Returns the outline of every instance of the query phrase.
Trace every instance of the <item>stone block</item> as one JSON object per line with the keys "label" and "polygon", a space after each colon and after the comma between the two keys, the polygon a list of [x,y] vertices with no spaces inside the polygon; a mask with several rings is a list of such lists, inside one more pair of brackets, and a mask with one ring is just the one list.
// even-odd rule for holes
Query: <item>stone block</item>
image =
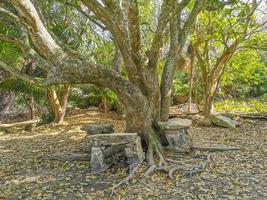
{"label": "stone block", "polygon": [[186,129],[190,128],[190,127],[192,124],[192,120],[188,119],[178,118],[172,118],[170,119],[166,122],[159,122],[159,125],[161,129],[166,130],[173,130],[182,129]]}
{"label": "stone block", "polygon": [[169,146],[167,146],[171,149],[175,149],[176,151],[183,152],[189,152],[192,146],[192,140],[189,134],[188,134],[186,129],[178,129],[176,130],[167,130],[165,131],[165,135],[169,144]]}
{"label": "stone block", "polygon": [[105,160],[103,152],[101,147],[92,147],[91,152],[91,161],[90,159],[91,167],[91,173],[99,173],[106,170],[108,167],[108,166],[105,162]]}
{"label": "stone block", "polygon": [[114,128],[112,124],[88,124],[86,125],[85,125],[80,129],[87,132],[86,133],[89,135],[104,134],[112,133],[114,132]]}
{"label": "stone block", "polygon": [[108,166],[106,162],[108,163],[112,155],[120,154],[120,156],[125,156],[127,160],[128,165],[141,163],[144,159],[144,154],[141,143],[141,140],[137,133],[114,133],[110,134],[104,134],[88,136],[90,139],[91,147],[92,145],[91,152],[91,167],[92,165],[91,172],[94,173],[99,173],[106,170]]}
{"label": "stone block", "polygon": [[236,126],[240,126],[240,123],[227,117],[220,115],[210,115],[210,119],[212,122],[213,123],[219,126],[229,128],[235,128]]}
{"label": "stone block", "polygon": [[110,134],[106,134],[92,135],[87,137],[87,139],[92,145],[93,146],[109,146],[121,144],[125,144],[130,143],[135,141],[138,136],[137,137],[137,133],[112,133]]}
{"label": "stone block", "polygon": [[124,151],[125,149],[125,155],[127,159],[127,164],[131,165],[132,164],[136,163],[140,163],[144,160],[145,156],[142,148],[141,141],[140,137],[137,137],[134,142],[130,143],[126,145]]}

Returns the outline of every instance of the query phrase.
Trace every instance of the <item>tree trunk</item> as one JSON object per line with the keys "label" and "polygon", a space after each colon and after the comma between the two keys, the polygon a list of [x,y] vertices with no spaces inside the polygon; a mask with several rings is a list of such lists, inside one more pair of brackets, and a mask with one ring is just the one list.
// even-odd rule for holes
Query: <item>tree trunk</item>
{"label": "tree trunk", "polygon": [[11,92],[0,92],[0,114],[3,114],[8,112],[12,101],[10,100],[12,100],[12,96]]}
{"label": "tree trunk", "polygon": [[188,110],[187,110],[189,114],[191,112],[191,108],[192,96],[192,91],[193,81],[194,61],[193,59],[195,58],[191,57],[190,59],[190,63],[189,67],[190,71],[189,78],[189,90],[188,105]]}
{"label": "tree trunk", "polygon": [[30,100],[29,106],[30,108],[30,115],[31,119],[35,119],[36,115],[35,117],[35,102],[33,97],[31,95]]}
{"label": "tree trunk", "polygon": [[196,77],[195,81],[195,85],[194,83],[195,87],[194,102],[195,102],[198,112],[200,112],[199,102],[198,97],[198,80]]}
{"label": "tree trunk", "polygon": [[139,103],[134,106],[128,105],[125,104],[126,112],[126,132],[137,132],[141,138],[142,142],[143,149],[147,152],[146,157],[146,158],[148,165],[152,165],[154,163],[154,159],[153,157],[155,153],[158,157],[162,149],[163,137],[160,132],[157,126],[158,122],[158,119],[155,114],[158,112],[153,109],[157,107],[151,107],[151,103],[148,107],[147,101],[146,99],[142,106]]}
{"label": "tree trunk", "polygon": [[48,98],[51,109],[54,115],[54,122],[59,124],[62,123],[63,123],[66,111],[67,105],[67,101],[70,89],[70,85],[66,84],[64,84],[64,87],[62,93],[60,97],[59,96],[54,88],[50,87],[48,89]]}
{"label": "tree trunk", "polygon": [[160,117],[161,121],[167,121],[169,117],[169,108],[171,104],[172,87],[175,68],[172,63],[169,63],[170,67],[165,67],[162,75],[160,91],[161,91],[161,104]]}

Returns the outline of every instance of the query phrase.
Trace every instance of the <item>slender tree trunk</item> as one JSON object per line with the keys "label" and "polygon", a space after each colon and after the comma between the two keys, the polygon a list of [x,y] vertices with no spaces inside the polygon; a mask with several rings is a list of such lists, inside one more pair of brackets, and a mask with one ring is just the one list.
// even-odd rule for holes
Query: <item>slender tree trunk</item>
{"label": "slender tree trunk", "polygon": [[0,92],[0,114],[3,114],[8,112],[12,101],[12,96],[11,92]]}
{"label": "slender tree trunk", "polygon": [[212,83],[207,83],[203,84],[204,88],[204,116],[207,120],[209,117],[213,112],[213,105],[214,95],[216,91],[216,89],[218,82],[214,83],[216,84]]}
{"label": "slender tree trunk", "polygon": [[[160,88],[161,96],[161,101],[160,120],[163,121],[167,121],[169,117],[169,109],[171,105],[172,86],[173,84],[174,75],[177,67],[178,67],[178,65],[181,70],[183,68],[185,64],[185,60],[183,57],[177,58],[173,57],[175,58],[172,59],[167,61],[168,62],[164,68],[161,80]],[[178,57],[180,53],[174,52],[174,54]],[[178,50],[181,51],[181,50],[182,49]],[[178,58],[178,62],[177,60]]]}
{"label": "slender tree trunk", "polygon": [[195,82],[194,86],[195,85],[194,100],[195,103],[198,111],[199,113],[200,110],[198,96],[198,80],[196,77]]}
{"label": "slender tree trunk", "polygon": [[66,111],[67,105],[67,101],[70,89],[70,85],[66,84],[64,84],[64,87],[62,93],[61,98],[59,97],[55,89],[51,87],[49,88],[48,89],[48,98],[50,106],[55,118],[54,117],[54,122],[59,124],[62,123],[63,123]]}
{"label": "slender tree trunk", "polygon": [[109,109],[107,101],[104,95],[104,91],[101,96],[100,109],[104,111],[104,113],[108,113]]}
{"label": "slender tree trunk", "polygon": [[36,116],[35,113],[36,115],[35,110],[35,102],[33,97],[31,95],[30,100],[29,106],[30,108],[30,115],[31,119],[35,119]]}
{"label": "slender tree trunk", "polygon": [[193,82],[193,78],[194,74],[193,76],[194,70],[194,61],[193,59],[195,58],[191,57],[190,60],[190,64],[189,68],[190,66],[189,70],[190,68],[189,81],[189,90],[188,105],[188,110],[187,110],[189,114],[191,112],[191,108],[192,96],[192,90]]}
{"label": "slender tree trunk", "polygon": [[160,91],[161,91],[161,101],[160,120],[162,121],[167,121],[169,117],[169,108],[171,104],[172,87],[173,81],[174,73],[176,69],[171,61],[168,62],[170,62],[169,67],[165,67],[162,75]]}

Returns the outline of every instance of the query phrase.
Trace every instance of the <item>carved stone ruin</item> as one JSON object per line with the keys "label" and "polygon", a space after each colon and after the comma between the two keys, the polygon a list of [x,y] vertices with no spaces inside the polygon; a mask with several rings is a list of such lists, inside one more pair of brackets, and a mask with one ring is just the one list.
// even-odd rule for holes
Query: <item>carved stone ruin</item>
{"label": "carved stone ruin", "polygon": [[104,134],[114,133],[114,129],[112,124],[87,124],[83,126],[82,125],[81,130],[86,131],[86,135],[84,141],[82,145],[82,149],[86,152],[89,153],[91,150],[91,144],[89,143],[87,143],[91,140],[87,138],[91,136],[91,135]]}
{"label": "carved stone ruin", "polygon": [[172,118],[165,122],[160,122],[159,125],[161,129],[165,134],[165,136],[169,144],[168,147],[171,149],[173,149],[180,152],[189,152],[192,146],[192,140],[189,134],[188,135],[188,130],[192,124],[192,121],[189,119],[176,118]]}
{"label": "carved stone ruin", "polygon": [[141,163],[144,159],[144,155],[143,150],[141,144],[141,140],[137,133],[113,133],[109,134],[101,134],[88,136],[88,141],[91,145],[91,173],[99,173],[106,170],[108,167],[106,161],[110,156],[119,152],[123,152],[123,154],[126,158],[127,163],[128,165]]}

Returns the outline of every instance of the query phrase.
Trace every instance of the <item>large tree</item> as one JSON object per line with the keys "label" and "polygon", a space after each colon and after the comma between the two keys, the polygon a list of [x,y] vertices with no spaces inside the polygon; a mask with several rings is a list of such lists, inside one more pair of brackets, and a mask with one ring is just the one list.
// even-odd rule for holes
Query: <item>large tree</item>
{"label": "large tree", "polygon": [[[70,49],[54,36],[48,28],[41,13],[41,10],[29,0],[10,0],[17,13],[2,9],[8,17],[12,19],[23,27],[22,31],[26,30],[35,49],[24,47],[25,43],[16,39],[15,42],[23,48],[31,51],[32,55],[40,61],[45,60],[49,63],[46,67],[48,74],[45,85],[64,83],[68,84],[75,83],[92,83],[98,86],[108,88],[114,91],[124,106],[126,111],[127,132],[138,132],[142,138],[143,143],[147,148],[147,160],[149,165],[154,162],[153,153],[162,159],[162,144],[157,126],[160,119],[165,121],[168,119],[171,94],[171,90],[174,72],[177,66],[183,62],[183,55],[187,46],[187,38],[190,30],[195,21],[196,17],[201,10],[206,8],[211,10],[218,6],[222,6],[233,1],[225,1],[183,0],[179,1],[173,0],[163,0],[158,17],[154,24],[155,30],[153,31],[150,27],[150,32],[145,31],[143,27],[146,23],[142,21],[144,14],[140,12],[141,5],[145,4],[145,1],[129,0],[87,0],[75,1],[75,8],[91,21],[103,30],[107,30],[111,36],[115,46],[118,48],[123,59],[123,64],[126,75],[122,75],[112,67],[101,65],[94,62],[90,62],[88,58]],[[165,62],[160,79],[158,75],[158,67],[163,55],[165,58]],[[161,51],[164,44],[168,47],[168,52],[165,54]],[[145,37],[149,34],[152,37]],[[54,5],[53,9],[58,8]]]}

